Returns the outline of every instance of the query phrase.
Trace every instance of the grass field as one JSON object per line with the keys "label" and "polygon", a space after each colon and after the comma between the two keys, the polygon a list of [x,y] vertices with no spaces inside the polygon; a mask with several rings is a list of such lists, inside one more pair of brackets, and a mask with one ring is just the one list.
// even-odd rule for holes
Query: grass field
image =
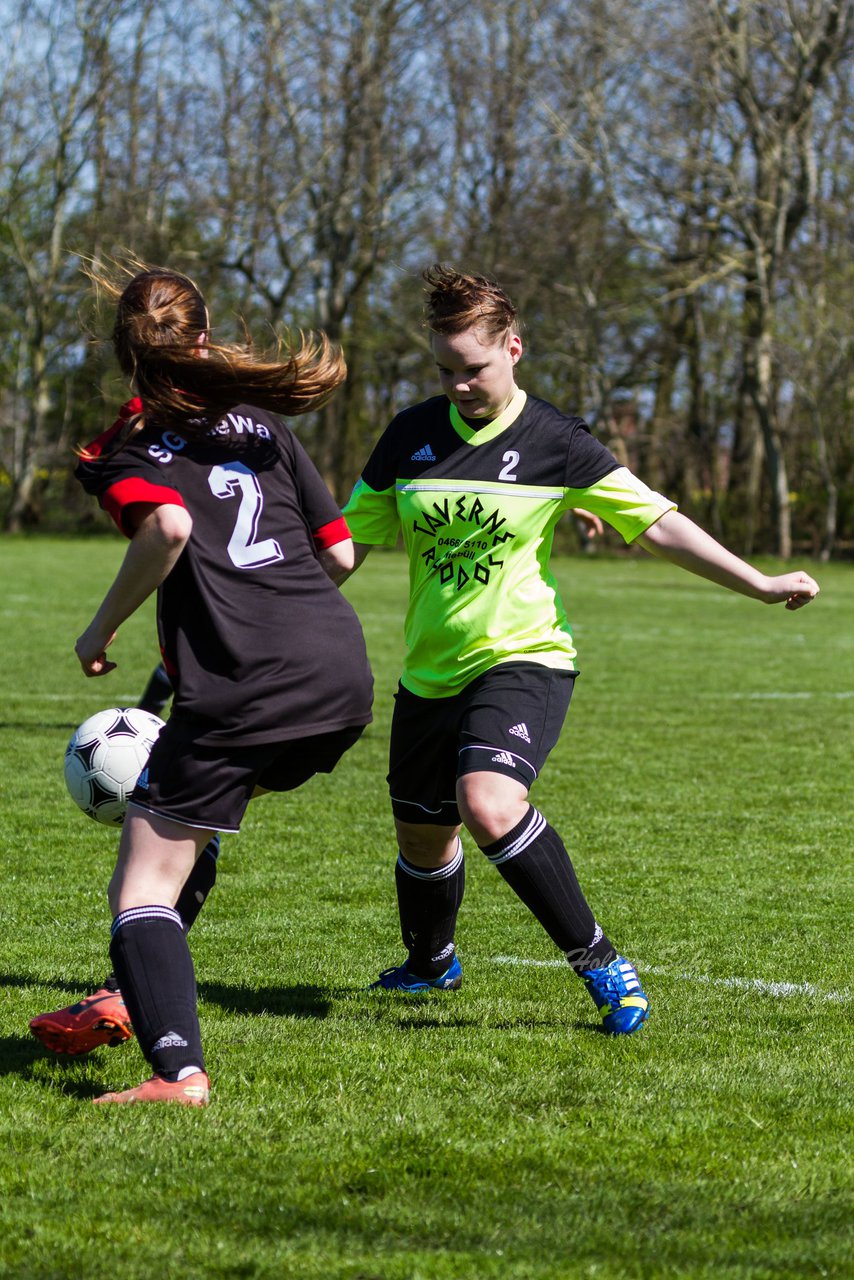
{"label": "grass field", "polygon": [[192,935],[213,1098],[209,1110],[92,1108],[93,1095],[142,1080],[145,1066],[134,1043],[68,1062],[50,1057],[27,1033],[27,1021],[104,978],[109,919],[105,893],[115,836],[77,813],[64,791],[61,756],[73,726],[100,707],[135,702],[156,656],[150,609],[130,622],[113,648],[121,666],[105,681],[83,681],[71,647],[123,553],[118,539],[6,541],[0,542],[4,649],[0,708],[0,1276],[27,1279],[277,1277],[311,1280],[572,1280],[580,1278],[852,1276],[852,1244],[851,717],[854,706],[854,568],[817,569],[824,591],[815,605],[794,615],[737,598],[652,560],[563,559],[556,565],[579,641],[582,668],[566,730],[533,797],[566,839],[589,898],[606,930],[637,963],[653,1003],[650,1024],[625,1042],[604,1037],[587,994],[471,842],[458,941],[466,978],[459,993],[403,998],[363,990],[380,969],[402,959],[393,892],[393,845],[383,777],[391,699],[400,662],[405,563],[397,554],[376,553],[346,589],[364,622],[377,683],[376,721],[334,776],[254,806],[239,837],[224,839],[218,886]]}

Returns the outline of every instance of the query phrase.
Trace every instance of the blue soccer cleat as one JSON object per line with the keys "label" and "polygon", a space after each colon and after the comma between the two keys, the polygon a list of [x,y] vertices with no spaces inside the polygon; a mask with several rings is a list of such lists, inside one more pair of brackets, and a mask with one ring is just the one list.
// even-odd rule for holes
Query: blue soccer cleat
{"label": "blue soccer cleat", "polygon": [[613,1035],[625,1035],[635,1031],[647,1020],[649,1002],[633,965],[622,956],[618,956],[611,964],[604,968],[588,970],[580,975],[602,1016],[604,1032]]}
{"label": "blue soccer cleat", "polygon": [[455,954],[449,968],[439,977],[432,979],[423,979],[418,977],[409,970],[406,961],[402,966],[389,968],[381,973],[378,980],[370,985],[370,989],[382,989],[399,991],[407,993],[424,991],[432,989],[441,990],[454,990],[460,987],[462,980],[462,970],[459,960]]}

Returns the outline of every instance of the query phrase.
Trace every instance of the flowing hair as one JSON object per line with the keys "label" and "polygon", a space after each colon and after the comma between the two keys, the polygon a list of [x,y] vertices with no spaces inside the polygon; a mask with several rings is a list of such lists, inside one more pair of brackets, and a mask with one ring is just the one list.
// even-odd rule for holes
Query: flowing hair
{"label": "flowing hair", "polygon": [[518,333],[517,310],[502,288],[486,277],[461,273],[450,267],[435,264],[422,273],[426,286],[425,326],[432,332],[447,335],[454,335],[473,328],[480,329],[490,341],[496,341],[511,332]]}
{"label": "flowing hair", "polygon": [[150,420],[173,427],[188,437],[207,435],[212,424],[237,404],[248,403],[284,416],[295,416],[323,406],[346,377],[346,364],[341,350],[323,333],[307,335],[300,332],[297,345],[280,338],[273,352],[256,354],[250,342],[229,345],[210,342],[210,320],[203,296],[191,278],[167,268],[147,267],[134,273],[123,267],[130,280],[122,285],[100,274],[89,273],[97,287],[116,303],[112,341],[119,365],[142,402],[142,413],[131,419],[116,444],[120,448]]}

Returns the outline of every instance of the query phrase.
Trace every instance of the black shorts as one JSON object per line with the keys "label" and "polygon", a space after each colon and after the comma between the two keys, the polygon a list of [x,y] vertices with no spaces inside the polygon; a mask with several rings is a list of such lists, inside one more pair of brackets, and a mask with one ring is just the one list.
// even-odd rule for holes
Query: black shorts
{"label": "black shorts", "polygon": [[394,816],[405,823],[459,825],[460,817],[455,798],[457,778],[475,771],[498,772],[514,778],[530,788],[558,739],[569,705],[576,672],[559,671],[534,663],[502,663],[477,678],[455,696],[425,700],[399,685],[392,719],[388,781]]}
{"label": "black shorts", "polygon": [[130,798],[133,803],[154,814],[193,827],[236,833],[256,786],[275,793],[296,789],[317,773],[329,773],[362,733],[365,726],[349,727],[313,736],[250,746],[196,745],[190,730],[174,719],[169,720],[153,746],[148,764]]}

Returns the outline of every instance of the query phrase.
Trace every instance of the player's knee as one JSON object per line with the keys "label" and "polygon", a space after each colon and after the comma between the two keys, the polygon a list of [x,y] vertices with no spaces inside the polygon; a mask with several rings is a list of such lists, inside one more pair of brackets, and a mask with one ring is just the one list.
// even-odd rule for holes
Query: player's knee
{"label": "player's knee", "polygon": [[520,822],[528,807],[527,788],[515,780],[500,774],[481,772],[464,775],[457,781],[457,802],[463,822],[480,847],[498,840]]}
{"label": "player's knee", "polygon": [[417,867],[430,869],[442,866],[453,859],[456,854],[459,828],[453,828],[424,825],[408,824],[398,822],[396,826],[399,850],[404,859]]}

